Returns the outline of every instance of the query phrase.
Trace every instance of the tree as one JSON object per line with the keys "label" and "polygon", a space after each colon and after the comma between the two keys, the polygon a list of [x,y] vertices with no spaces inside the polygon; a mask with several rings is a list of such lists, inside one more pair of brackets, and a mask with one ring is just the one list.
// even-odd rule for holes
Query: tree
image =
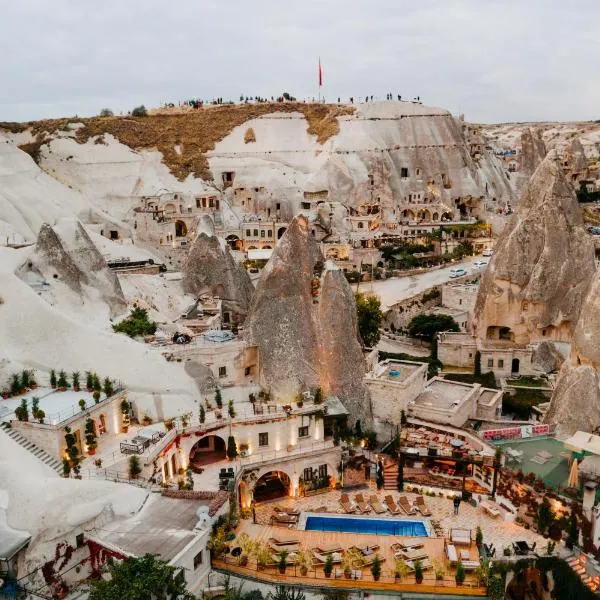
{"label": "tree", "polygon": [[91,371],[86,371],[86,389],[91,392],[94,388],[94,380],[93,375]]}
{"label": "tree", "polygon": [[421,314],[413,318],[410,322],[408,328],[409,335],[413,337],[418,337],[431,342],[436,336],[438,332],[445,331],[452,331],[456,332],[460,331],[459,326],[451,315],[439,314]]}
{"label": "tree", "polygon": [[199,417],[200,424],[203,424],[205,421],[206,416],[204,407],[202,406],[200,406]]}
{"label": "tree", "polygon": [[27,399],[23,398],[20,405],[15,410],[15,414],[19,421],[29,421],[29,413],[27,405]]}
{"label": "tree", "polygon": [[92,373],[92,387],[94,391],[96,391],[101,392],[102,388],[99,377],[96,373]]}
{"label": "tree", "polygon": [[378,581],[380,577],[382,568],[382,561],[379,556],[377,553],[371,566],[371,572],[375,581]]}
{"label": "tree", "polygon": [[21,389],[25,389],[29,388],[31,384],[30,379],[30,371],[26,369],[24,369],[21,374]]}
{"label": "tree", "polygon": [[93,419],[89,418],[86,420],[85,431],[86,444],[87,446],[89,454],[94,454],[97,447],[97,437],[94,423]]}
{"label": "tree", "polygon": [[548,498],[545,495],[538,509],[537,522],[537,527],[540,534],[544,535],[554,519],[554,515]]}
{"label": "tree", "polygon": [[480,526],[478,525],[476,528],[476,545],[481,548],[483,541],[483,534]]}
{"label": "tree", "polygon": [[238,456],[238,452],[236,442],[234,436],[229,435],[227,445],[227,449],[226,453],[229,459],[233,460],[234,459]]}
{"label": "tree", "polygon": [[133,117],[144,117],[148,116],[147,110],[144,105],[140,105],[140,106],[134,108],[131,113]]}
{"label": "tree", "polygon": [[89,600],[160,600],[194,600],[194,596],[188,592],[184,577],[174,577],[179,569],[169,565],[156,556],[147,554],[139,558],[129,558],[121,562],[109,561],[107,568],[108,574],[108,579],[102,578],[90,581],[90,589]]}
{"label": "tree", "polygon": [[139,458],[136,454],[129,457],[129,475],[131,479],[136,479],[141,472],[141,467]]}
{"label": "tree", "polygon": [[110,378],[106,377],[104,380],[103,386],[103,390],[106,395],[106,397],[109,397],[113,395],[114,391],[113,384]]}
{"label": "tree", "polygon": [[56,373],[54,369],[52,369],[50,375],[50,384],[52,388],[56,388],[57,384],[57,380]]}
{"label": "tree", "polygon": [[401,462],[400,461],[398,465],[397,482],[397,488],[399,492],[403,492],[404,490],[403,485],[404,487],[403,472],[403,466]]}
{"label": "tree", "polygon": [[69,387],[66,374],[64,370],[61,370],[59,373],[57,383],[57,387],[60,389],[65,389]]}
{"label": "tree", "polygon": [[80,373],[76,371],[72,373],[72,382],[74,391],[79,391],[80,389]]}
{"label": "tree", "polygon": [[102,110],[101,108],[100,115],[102,117],[110,117],[114,116],[114,114],[112,110],[108,108],[103,108]]}
{"label": "tree", "polygon": [[79,464],[81,459],[77,445],[76,436],[72,432],[68,425],[65,429],[65,440],[67,447],[67,452],[69,465],[70,469],[77,475],[79,475],[80,469]]}
{"label": "tree", "polygon": [[218,408],[222,408],[223,404],[222,396],[221,392],[219,388],[217,388],[215,394],[215,401]]}
{"label": "tree", "polygon": [[487,592],[490,600],[502,600],[505,598],[505,594],[504,583],[501,577],[496,574],[489,579]]}
{"label": "tree", "polygon": [[31,400],[32,400],[32,405],[31,410],[33,418],[36,419],[38,418],[39,406],[39,399],[37,396],[33,396]]}
{"label": "tree", "polygon": [[113,326],[113,331],[119,333],[123,333],[130,337],[134,337],[152,335],[156,332],[157,326],[156,322],[152,321],[148,318],[147,310],[135,306],[131,311],[130,315],[118,323]]}
{"label": "tree", "polygon": [[455,576],[455,580],[458,585],[460,585],[464,582],[466,574],[465,571],[464,567],[461,560],[459,559],[457,564]]}
{"label": "tree", "polygon": [[228,413],[231,418],[235,418],[236,414],[235,408],[234,407],[233,400],[229,400],[228,409]]}
{"label": "tree", "polygon": [[358,322],[359,334],[365,347],[373,347],[379,342],[380,336],[380,328],[383,318],[383,313],[381,309],[381,300],[376,296],[368,294],[356,293],[355,296]]}

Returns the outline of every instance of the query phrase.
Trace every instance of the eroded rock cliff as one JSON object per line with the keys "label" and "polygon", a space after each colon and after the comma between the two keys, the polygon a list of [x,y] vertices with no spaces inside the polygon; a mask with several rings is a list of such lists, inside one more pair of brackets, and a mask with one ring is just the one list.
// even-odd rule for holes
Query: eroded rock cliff
{"label": "eroded rock cliff", "polygon": [[576,366],[566,362],[562,368],[547,412],[544,419],[545,423],[556,424],[559,433],[568,435],[580,430],[592,432],[600,425],[600,379],[596,370],[591,365],[580,365]]}
{"label": "eroded rock cliff", "polygon": [[212,296],[218,296],[222,299],[223,311],[231,313],[232,321],[238,323],[244,320],[248,310],[254,289],[245,268],[235,262],[225,242],[221,240],[215,235],[203,231],[197,237],[193,244],[183,269],[183,290],[198,297],[206,293]]}
{"label": "eroded rock cliff", "polygon": [[528,128],[522,132],[520,139],[521,152],[520,157],[520,167],[517,178],[516,190],[520,195],[532,176],[545,157],[547,152],[540,130]]}
{"label": "eroded rock cliff", "polygon": [[372,418],[370,404],[362,381],[366,368],[358,338],[355,302],[351,289],[344,276],[331,262],[324,265],[318,246],[310,234],[309,224],[304,217],[296,217],[277,246],[259,281],[245,327],[248,341],[258,346],[260,351],[260,375],[262,384],[271,391],[276,398],[290,402],[298,392],[320,386],[326,395],[338,395],[350,413],[350,423],[359,418],[364,426],[369,426]]}
{"label": "eroded rock cliff", "polygon": [[25,277],[28,272],[38,272],[49,282],[56,280],[65,285],[83,299],[88,298],[93,299],[98,296],[109,306],[111,316],[116,316],[125,312],[127,306],[122,289],[116,274],[109,269],[105,260],[80,222],[73,219],[61,219],[54,227],[44,223],[40,228],[34,252],[22,268],[20,274]]}
{"label": "eroded rock cliff", "polygon": [[548,339],[570,340],[584,299],[595,271],[594,251],[592,242],[586,232],[574,191],[567,181],[560,166],[552,154],[547,156],[537,169],[524,191],[515,213],[499,239],[494,255],[482,279],[474,312],[473,325],[477,336],[483,339],[510,339],[521,344]]}

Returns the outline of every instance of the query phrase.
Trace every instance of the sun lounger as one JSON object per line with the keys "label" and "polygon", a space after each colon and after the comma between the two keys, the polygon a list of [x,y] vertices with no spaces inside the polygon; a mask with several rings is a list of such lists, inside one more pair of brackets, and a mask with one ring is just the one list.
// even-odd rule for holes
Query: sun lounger
{"label": "sun lounger", "polygon": [[342,554],[336,552],[329,554],[323,554],[313,551],[313,554],[317,565],[325,564],[329,555],[332,559],[334,564],[338,564],[342,562]]}
{"label": "sun lounger", "polygon": [[450,534],[451,543],[455,544],[470,545],[471,543],[471,531],[466,529],[451,529]]}
{"label": "sun lounger", "polygon": [[361,495],[363,494],[356,494],[355,497],[355,503],[358,508],[359,512],[364,513],[368,513],[371,509],[365,501],[363,496]]}
{"label": "sun lounger", "polygon": [[391,514],[395,515],[400,514],[401,510],[396,504],[393,499],[394,498],[390,495],[386,495],[384,499],[384,501],[388,509]]}
{"label": "sun lounger", "polygon": [[381,547],[378,545],[373,545],[364,544],[360,545],[353,545],[351,548],[355,549],[362,553],[365,556],[369,556],[376,553],[375,552]]}
{"label": "sun lounger", "polygon": [[381,514],[386,512],[387,510],[381,503],[378,498],[375,494],[374,494],[370,496],[370,503],[373,509],[377,514]]}
{"label": "sun lounger", "polygon": [[465,560],[461,562],[464,570],[467,571],[475,570],[480,566],[480,562],[475,560]]}
{"label": "sun lounger", "polygon": [[[301,542],[300,541],[296,539],[290,540],[281,540],[277,538],[272,537],[268,539],[269,543],[276,546],[288,546],[297,545]],[[285,549],[287,548],[283,548],[281,549]]]}
{"label": "sun lounger", "polygon": [[416,506],[421,514],[424,516],[431,516],[432,513],[430,512],[425,503],[424,497],[422,495],[418,495],[420,496],[417,496],[415,502]]}
{"label": "sun lounger", "polygon": [[414,550],[423,548],[424,544],[421,542],[416,542],[407,544],[400,542],[396,542],[391,545],[392,550],[397,551],[401,550],[406,551]]}
{"label": "sun lounger", "polygon": [[285,524],[296,524],[298,521],[298,516],[294,515],[290,515],[282,513],[278,513],[271,516],[271,523],[275,522]]}
{"label": "sun lounger", "polygon": [[342,493],[340,498],[340,502],[345,513],[350,514],[355,513],[357,509],[350,499],[347,493]]}
{"label": "sun lounger", "polygon": [[394,553],[395,557],[404,559],[405,561],[410,560],[410,561],[415,560],[420,560],[424,559],[428,557],[428,553],[423,549],[415,549],[411,550],[400,550]]}
{"label": "sun lounger", "polygon": [[[432,568],[432,564],[428,556],[422,560],[419,560],[422,570],[427,570],[431,568]],[[410,571],[414,571],[415,569],[415,563],[416,561],[409,560],[405,560],[404,563],[409,567]]]}
{"label": "sun lounger", "polygon": [[321,554],[325,555],[329,554],[338,553],[340,554],[343,553],[343,548],[338,545],[332,544],[329,546],[317,546],[313,548],[312,547],[312,551]]}
{"label": "sun lounger", "polygon": [[411,504],[406,496],[400,496],[398,500],[398,502],[403,511],[408,515],[416,514],[417,510],[412,504],[411,506]]}
{"label": "sun lounger", "polygon": [[455,546],[452,544],[446,544],[445,551],[446,551],[446,555],[451,565],[453,565],[457,564],[458,560],[458,553]]}

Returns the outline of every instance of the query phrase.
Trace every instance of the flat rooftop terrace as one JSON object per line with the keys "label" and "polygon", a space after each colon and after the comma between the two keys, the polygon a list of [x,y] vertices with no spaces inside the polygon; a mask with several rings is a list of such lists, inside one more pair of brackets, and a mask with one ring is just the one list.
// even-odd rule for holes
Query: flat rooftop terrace
{"label": "flat rooftop terrace", "polygon": [[414,406],[435,407],[444,410],[450,410],[464,402],[468,395],[472,392],[473,388],[471,385],[458,382],[447,381],[442,379],[435,378],[429,382],[424,390],[414,401]]}
{"label": "flat rooftop terrace", "polygon": [[130,555],[141,556],[147,553],[160,555],[164,560],[168,561],[172,559],[187,546],[197,535],[194,529],[199,520],[197,511],[200,506],[208,506],[209,501],[195,499],[191,500],[178,498],[172,498],[151,494],[142,508],[138,513],[125,520],[116,520],[105,525],[93,534],[95,538],[117,547]]}
{"label": "flat rooftop terrace", "polygon": [[423,368],[424,363],[419,363],[408,361],[389,359],[378,364],[373,374],[372,378],[379,380],[385,380],[399,383],[404,382],[410,378],[414,373]]}

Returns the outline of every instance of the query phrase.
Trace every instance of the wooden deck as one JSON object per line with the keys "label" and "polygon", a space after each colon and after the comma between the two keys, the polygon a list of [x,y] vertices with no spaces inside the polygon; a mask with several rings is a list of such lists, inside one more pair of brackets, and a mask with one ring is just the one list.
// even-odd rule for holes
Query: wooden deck
{"label": "wooden deck", "polygon": [[[468,573],[464,585],[457,586],[454,579],[455,569],[450,567],[444,552],[444,539],[432,537],[400,537],[396,536],[298,530],[275,526],[255,525],[248,521],[242,521],[236,533],[246,532],[251,538],[265,542],[270,538],[276,538],[280,540],[298,540],[303,548],[328,547],[335,545],[347,549],[356,544],[375,546],[379,546],[377,553],[384,560],[380,580],[375,582],[369,567],[361,568],[361,578],[357,580],[333,577],[326,578],[322,566],[312,568],[306,576],[302,576],[296,566],[288,565],[285,574],[280,574],[277,568],[266,568],[258,571],[255,560],[251,559],[245,567],[240,566],[237,559],[229,557],[213,561],[213,568],[259,581],[307,587],[331,587],[353,589],[398,591],[471,596],[486,596],[486,589],[479,586],[475,576]],[[397,541],[404,543],[421,542],[431,561],[441,561],[445,566],[445,576],[443,580],[436,580],[433,570],[425,570],[423,584],[417,584],[413,574],[409,574],[400,581],[396,581],[394,576],[395,558],[390,546]],[[471,560],[479,560],[477,547],[473,544],[468,548]],[[466,550],[466,545],[460,548]]]}

